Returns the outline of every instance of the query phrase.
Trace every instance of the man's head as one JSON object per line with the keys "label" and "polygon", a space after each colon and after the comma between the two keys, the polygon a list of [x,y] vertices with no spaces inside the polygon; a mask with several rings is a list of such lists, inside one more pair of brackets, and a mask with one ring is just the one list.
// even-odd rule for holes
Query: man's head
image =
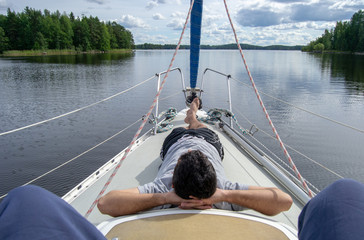
{"label": "man's head", "polygon": [[189,199],[191,195],[197,198],[204,199],[211,197],[215,193],[216,189],[217,182],[215,169],[211,163],[204,154],[197,150],[193,150],[181,155],[175,168],[172,181],[176,194],[180,197],[184,199]]}

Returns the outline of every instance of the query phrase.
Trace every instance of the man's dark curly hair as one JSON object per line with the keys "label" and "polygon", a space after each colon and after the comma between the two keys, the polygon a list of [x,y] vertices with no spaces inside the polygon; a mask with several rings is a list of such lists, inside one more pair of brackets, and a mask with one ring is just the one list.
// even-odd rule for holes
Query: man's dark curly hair
{"label": "man's dark curly hair", "polygon": [[201,199],[205,199],[211,197],[215,193],[217,184],[216,173],[214,167],[204,154],[198,150],[193,150],[181,155],[181,156],[174,170],[172,181],[174,188],[176,194],[180,197],[184,199],[188,199],[192,196]]}

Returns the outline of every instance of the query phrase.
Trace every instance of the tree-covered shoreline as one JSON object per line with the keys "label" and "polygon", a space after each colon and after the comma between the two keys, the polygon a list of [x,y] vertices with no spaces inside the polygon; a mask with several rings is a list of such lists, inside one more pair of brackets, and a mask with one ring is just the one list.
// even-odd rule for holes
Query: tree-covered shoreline
{"label": "tree-covered shoreline", "polygon": [[[247,50],[301,50],[302,46],[299,45],[295,46],[273,45],[267,46],[261,46],[246,44],[240,44],[241,48]],[[141,44],[135,45],[136,50],[137,49],[146,49],[150,50],[157,49],[175,49],[177,45],[173,44],[161,44],[143,43],[145,44]],[[225,50],[231,50],[238,49],[238,48],[236,44],[224,44],[222,45],[202,45],[201,44],[200,49]],[[190,45],[182,45],[181,44],[180,49],[190,49]]]}
{"label": "tree-covered shoreline", "polygon": [[364,52],[364,11],[360,10],[353,15],[350,21],[344,21],[346,22],[339,21],[336,23],[336,27],[330,30],[330,32],[327,28],[322,36],[311,42],[306,46],[302,48],[302,51],[317,52],[322,52],[322,51],[335,53],[336,52],[340,53],[343,52]]}
{"label": "tree-covered shoreline", "polygon": [[0,53],[11,50],[34,50],[38,51],[53,50],[72,50],[78,52],[86,52],[98,50],[101,51],[107,51],[113,49],[130,49],[134,48],[134,41],[132,33],[120,25],[115,22],[102,22],[96,17],[75,17],[72,12],[68,15],[65,13],[62,14],[58,11],[52,13],[47,10],[41,11],[26,7],[22,13],[16,13],[8,8],[7,15],[0,15]]}

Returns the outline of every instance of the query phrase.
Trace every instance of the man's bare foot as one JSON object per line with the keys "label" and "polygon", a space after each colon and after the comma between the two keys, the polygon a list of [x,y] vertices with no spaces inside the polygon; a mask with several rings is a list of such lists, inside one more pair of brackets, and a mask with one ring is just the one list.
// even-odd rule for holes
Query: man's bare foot
{"label": "man's bare foot", "polygon": [[190,105],[190,109],[195,112],[197,112],[199,108],[200,102],[200,101],[198,97],[195,97],[191,103]]}
{"label": "man's bare foot", "polygon": [[198,97],[194,98],[190,105],[190,109],[188,110],[186,114],[186,118],[184,119],[185,123],[187,123],[190,125],[186,128],[189,129],[195,129],[207,127],[202,123],[200,123],[197,119],[196,114],[198,110],[200,102],[198,98],[196,98]]}

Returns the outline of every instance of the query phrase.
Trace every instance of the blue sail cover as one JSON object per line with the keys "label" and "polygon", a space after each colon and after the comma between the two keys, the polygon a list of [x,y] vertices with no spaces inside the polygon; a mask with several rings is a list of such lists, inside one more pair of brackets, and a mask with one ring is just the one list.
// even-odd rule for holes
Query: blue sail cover
{"label": "blue sail cover", "polygon": [[190,43],[190,87],[195,89],[196,85],[198,72],[199,62],[200,43],[201,29],[201,25],[203,4],[203,0],[195,0],[194,3],[191,14],[191,22]]}

